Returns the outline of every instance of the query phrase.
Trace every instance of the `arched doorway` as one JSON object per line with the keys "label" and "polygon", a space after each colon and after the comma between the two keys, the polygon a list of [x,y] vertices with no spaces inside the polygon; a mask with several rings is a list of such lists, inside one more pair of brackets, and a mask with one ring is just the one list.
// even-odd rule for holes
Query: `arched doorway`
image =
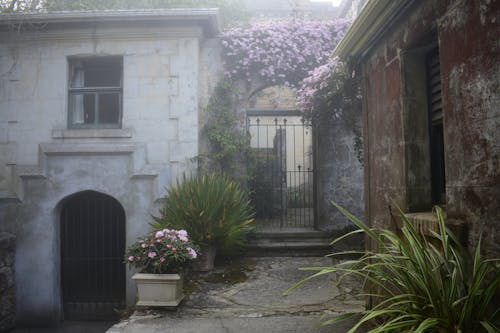
{"label": "arched doorway", "polygon": [[117,315],[115,309],[124,307],[125,301],[125,267],[123,260],[125,248],[125,213],[120,203],[115,199],[107,195],[92,191],[85,191],[72,195],[62,203],[60,219],[61,223],[60,233],[61,237],[61,273],[64,319],[69,320],[104,320],[111,319]]}

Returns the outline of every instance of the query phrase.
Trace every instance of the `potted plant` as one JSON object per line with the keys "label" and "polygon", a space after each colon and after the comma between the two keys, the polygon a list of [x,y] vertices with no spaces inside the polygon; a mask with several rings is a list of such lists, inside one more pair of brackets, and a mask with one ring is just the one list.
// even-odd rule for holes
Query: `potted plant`
{"label": "potted plant", "polygon": [[235,182],[224,176],[213,173],[206,175],[197,175],[190,178],[183,176],[182,180],[170,186],[162,203],[159,216],[153,217],[156,222],[152,225],[156,228],[169,228],[184,229],[188,231],[192,238],[202,248],[195,269],[199,271],[208,271],[212,269],[216,252],[225,256],[238,254],[245,246],[249,233],[253,231],[253,212],[247,193],[240,188]]}
{"label": "potted plant", "polygon": [[136,268],[139,272],[135,274],[132,278],[136,281],[138,289],[138,306],[156,306],[175,307],[181,302],[184,296],[182,291],[183,287],[182,271],[198,254],[198,248],[188,239],[188,234],[185,230],[163,229],[148,234],[141,238],[127,249],[126,254],[126,261],[130,268]]}

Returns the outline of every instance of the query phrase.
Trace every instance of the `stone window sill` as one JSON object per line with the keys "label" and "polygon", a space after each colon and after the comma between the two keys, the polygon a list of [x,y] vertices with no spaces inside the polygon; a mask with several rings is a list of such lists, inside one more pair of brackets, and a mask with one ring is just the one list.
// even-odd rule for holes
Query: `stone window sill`
{"label": "stone window sill", "polygon": [[57,139],[71,139],[94,138],[132,138],[132,129],[128,128],[124,129],[54,129],[52,132],[52,138]]}
{"label": "stone window sill", "polygon": [[[439,233],[439,228],[437,215],[431,211],[426,212],[408,213],[405,214],[408,219],[422,235],[432,235],[432,231],[433,232]],[[443,211],[443,217],[446,222],[446,213],[447,212]]]}
{"label": "stone window sill", "polygon": [[[415,227],[420,233],[427,236],[431,236],[432,232],[439,233],[439,226],[437,216],[434,211],[427,211],[425,212],[407,213],[405,214],[408,219]],[[448,227],[462,243],[466,241],[466,226],[464,222],[459,220],[453,219],[448,218],[445,210],[442,214],[444,219],[446,227]]]}

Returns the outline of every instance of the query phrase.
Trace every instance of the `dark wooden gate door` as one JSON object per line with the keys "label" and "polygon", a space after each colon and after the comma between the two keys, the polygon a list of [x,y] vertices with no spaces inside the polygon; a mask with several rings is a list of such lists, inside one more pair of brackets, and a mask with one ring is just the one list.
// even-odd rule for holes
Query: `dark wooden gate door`
{"label": "dark wooden gate door", "polygon": [[105,320],[112,319],[117,316],[116,309],[125,307],[125,267],[123,263],[123,259],[125,248],[125,216],[123,208],[118,201],[111,197],[97,192],[86,191],[71,196],[63,205],[61,215],[61,273],[63,297],[64,315],[65,320]]}

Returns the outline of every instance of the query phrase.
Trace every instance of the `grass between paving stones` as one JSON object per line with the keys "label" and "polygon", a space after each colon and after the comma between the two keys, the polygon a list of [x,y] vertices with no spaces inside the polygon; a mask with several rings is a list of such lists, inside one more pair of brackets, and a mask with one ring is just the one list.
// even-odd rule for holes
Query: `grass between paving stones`
{"label": "grass between paving stones", "polygon": [[242,259],[223,259],[217,262],[214,271],[207,273],[203,273],[191,272],[184,282],[184,292],[187,296],[202,289],[202,284],[208,283],[213,284],[217,284],[232,285],[244,282],[248,279],[247,273],[256,269],[256,263],[249,259],[246,258]]}

